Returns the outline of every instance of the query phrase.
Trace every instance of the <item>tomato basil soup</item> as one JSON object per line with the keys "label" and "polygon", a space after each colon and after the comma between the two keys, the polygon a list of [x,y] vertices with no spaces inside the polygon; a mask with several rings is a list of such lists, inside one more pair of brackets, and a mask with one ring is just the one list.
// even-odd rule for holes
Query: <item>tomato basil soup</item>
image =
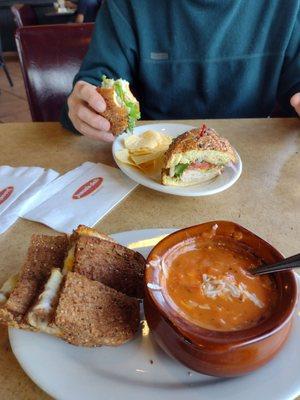
{"label": "tomato basil soup", "polygon": [[272,278],[267,275],[254,277],[248,270],[260,264],[260,260],[248,251],[228,242],[216,241],[211,240],[206,242],[199,241],[184,247],[180,250],[175,252],[166,262],[167,266],[167,276],[164,283],[166,295],[185,318],[204,328],[221,331],[231,331],[249,328],[258,324],[269,317],[277,301],[276,285]]}

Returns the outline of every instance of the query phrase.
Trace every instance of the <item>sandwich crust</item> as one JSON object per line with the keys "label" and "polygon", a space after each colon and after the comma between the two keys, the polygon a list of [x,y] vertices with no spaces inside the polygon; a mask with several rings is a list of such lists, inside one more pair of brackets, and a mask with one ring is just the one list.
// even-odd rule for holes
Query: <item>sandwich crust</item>
{"label": "sandwich crust", "polygon": [[4,305],[0,309],[0,322],[4,322],[11,326],[26,328],[30,328],[24,318],[28,310],[41,291],[51,272],[51,270],[54,266],[61,267],[68,247],[68,239],[66,235],[60,236],[33,235],[31,241],[26,260],[21,270],[18,283],[11,293]]}
{"label": "sandwich crust", "polygon": [[73,271],[81,274],[92,280],[98,281],[108,286],[129,296],[143,298],[143,284],[145,267],[146,263],[144,257],[140,254],[117,243],[95,237],[80,236],[76,243],[74,258],[74,267]]}
{"label": "sandwich crust", "polygon": [[185,153],[189,151],[198,151],[211,150],[228,154],[232,162],[236,162],[236,158],[235,153],[232,147],[227,139],[219,136],[213,129],[207,128],[204,135],[200,136],[201,128],[195,128],[188,131],[177,137],[171,144],[165,154],[164,158],[164,162],[163,169],[166,169],[170,167],[171,161],[174,154],[181,153]]}
{"label": "sandwich crust", "polygon": [[110,237],[110,236],[103,233],[101,233],[94,229],[81,224],[74,230],[70,237],[70,244],[71,246],[77,241],[80,236],[84,236],[97,237],[101,239],[113,242],[115,242],[115,240]]}
{"label": "sandwich crust", "polygon": [[61,293],[57,309],[56,310],[55,325],[61,330],[63,339],[74,345],[83,346],[119,345],[129,340],[134,336],[138,329],[139,323],[139,303],[137,299],[132,298],[106,286],[99,282],[91,280],[75,272],[69,272],[66,277]]}
{"label": "sandwich crust", "polygon": [[15,314],[8,310],[4,307],[0,308],[0,323],[1,323],[7,326],[19,329],[21,329],[29,331],[37,331],[36,329],[27,323],[25,319],[23,320],[19,317],[16,318]]}
{"label": "sandwich crust", "polygon": [[110,131],[116,136],[124,132],[128,127],[128,112],[126,108],[118,105],[115,100],[115,93],[114,88],[106,88],[98,87],[97,92],[102,95],[106,103],[106,110],[100,114],[110,122]]}

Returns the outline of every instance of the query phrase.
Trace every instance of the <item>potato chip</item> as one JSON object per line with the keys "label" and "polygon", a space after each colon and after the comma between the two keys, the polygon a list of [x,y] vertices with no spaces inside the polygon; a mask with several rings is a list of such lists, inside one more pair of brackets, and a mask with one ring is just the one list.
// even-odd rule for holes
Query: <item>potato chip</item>
{"label": "potato chip", "polygon": [[139,168],[145,172],[152,172],[155,167],[155,162],[153,159],[152,161],[146,162],[139,165]]}
{"label": "potato chip", "polygon": [[171,144],[172,140],[173,139],[169,136],[165,135],[161,135],[160,140],[160,144],[162,145],[169,146]]}
{"label": "potato chip", "polygon": [[126,164],[133,165],[135,166],[136,165],[134,161],[131,158],[127,149],[123,149],[116,152],[115,155],[118,161],[120,161]]}
{"label": "potato chip", "polygon": [[159,181],[162,167],[164,154],[168,148],[172,141],[172,138],[158,131],[148,130],[139,135],[131,135],[125,138],[123,142],[125,148],[116,152],[116,158],[122,162],[134,166],[144,173],[156,180]]}
{"label": "potato chip", "polygon": [[156,143],[160,143],[161,139],[161,135],[162,136],[160,132],[151,130],[147,130],[149,131],[145,131],[141,136],[145,139],[149,140],[150,139],[156,141]]}
{"label": "potato chip", "polygon": [[130,154],[131,159],[138,165],[141,164],[151,161],[152,161],[159,158],[163,156],[164,152],[158,152],[154,153],[155,152],[143,155]]}
{"label": "potato chip", "polygon": [[124,139],[124,146],[129,150],[131,154],[145,154],[149,153],[153,151],[157,152],[160,151],[165,151],[169,145],[171,143],[172,139],[166,135],[160,133],[160,132],[149,130],[138,136],[132,135]]}
{"label": "potato chip", "polygon": [[129,150],[130,155],[144,155],[149,154],[154,151],[147,148],[139,148],[137,149],[133,149]]}
{"label": "potato chip", "polygon": [[132,148],[130,149],[146,148],[150,150],[152,150],[156,148],[158,143],[155,137],[145,137],[142,135],[141,135],[138,142],[136,142],[135,146]]}
{"label": "potato chip", "polygon": [[124,147],[128,149],[128,150],[132,148],[135,148],[135,146],[139,141],[139,137],[135,135],[131,135],[127,137],[124,140]]}
{"label": "potato chip", "polygon": [[160,180],[162,165],[162,158],[160,158],[152,161],[141,164],[138,166],[142,172],[149,176],[150,177],[155,180]]}

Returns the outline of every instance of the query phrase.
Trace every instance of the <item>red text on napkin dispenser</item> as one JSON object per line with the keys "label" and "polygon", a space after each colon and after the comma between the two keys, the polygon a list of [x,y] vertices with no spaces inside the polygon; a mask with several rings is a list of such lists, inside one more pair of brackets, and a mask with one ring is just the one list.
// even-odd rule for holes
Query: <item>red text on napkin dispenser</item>
{"label": "red text on napkin dispenser", "polygon": [[13,192],[14,191],[14,187],[13,186],[9,186],[5,188],[0,190],[0,205],[6,201],[10,196]]}
{"label": "red text on napkin dispenser", "polygon": [[96,177],[83,184],[83,185],[78,188],[72,196],[72,199],[77,200],[77,199],[81,199],[91,194],[97,190],[101,185],[103,181],[103,178],[101,177]]}

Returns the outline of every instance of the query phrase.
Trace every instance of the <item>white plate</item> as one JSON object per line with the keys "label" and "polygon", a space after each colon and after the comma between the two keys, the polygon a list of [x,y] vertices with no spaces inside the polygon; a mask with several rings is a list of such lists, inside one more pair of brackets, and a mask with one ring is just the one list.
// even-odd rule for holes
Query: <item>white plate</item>
{"label": "white plate", "polygon": [[[9,336],[12,349],[22,367],[35,383],[54,398],[62,400],[151,400],[155,399],[170,400],[200,400],[204,399],[225,400],[267,400],[290,400],[300,395],[300,339],[300,308],[298,304],[291,334],[283,349],[270,363],[253,373],[243,377],[232,379],[219,379],[192,372],[168,356],[153,342],[146,326],[136,339],[120,347],[82,348],[73,346],[45,334],[32,333],[9,328]],[[144,239],[148,239],[173,232],[169,229],[151,229],[147,230],[125,232],[113,235],[116,240],[124,245]],[[142,254],[146,257],[151,247],[138,248]]]}
{"label": "white plate", "polygon": [[[241,175],[242,169],[242,162],[238,153],[236,152],[238,161],[235,165],[225,168],[224,172],[216,178],[208,182],[196,185],[185,187],[166,186],[146,175],[133,166],[118,161],[115,155],[116,151],[123,149],[123,139],[130,134],[125,133],[117,137],[112,148],[114,158],[118,166],[125,174],[138,183],[142,185],[161,192],[182,196],[205,196],[218,193],[227,189],[235,183]],[[185,132],[195,127],[189,125],[165,123],[158,124],[150,124],[140,126],[134,129],[134,134],[138,135],[150,129],[164,133],[172,137],[176,137]]]}

